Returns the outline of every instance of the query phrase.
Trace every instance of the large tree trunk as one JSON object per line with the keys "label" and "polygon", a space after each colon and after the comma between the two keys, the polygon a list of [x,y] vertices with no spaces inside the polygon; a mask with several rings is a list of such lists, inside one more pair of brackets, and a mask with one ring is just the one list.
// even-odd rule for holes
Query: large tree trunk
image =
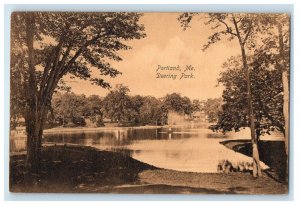
{"label": "large tree trunk", "polygon": [[285,134],[284,132],[285,140],[285,150],[287,159],[286,164],[286,181],[288,182],[289,164],[289,90],[288,75],[288,71],[283,71],[282,75],[283,87],[283,94],[284,92],[283,101],[283,110],[285,125]]}
{"label": "large tree trunk", "polygon": [[[235,19],[233,15],[233,21],[235,26],[236,32],[241,50],[242,56],[243,67],[245,74],[245,78],[247,86],[247,99],[248,115],[251,133],[252,150],[253,166],[253,175],[254,177],[258,177],[262,175],[260,164],[259,152],[258,150],[257,139],[255,129],[255,121],[252,102],[253,101],[252,97],[251,86],[250,74],[249,72],[246,53],[245,48],[245,38],[243,41],[241,36]],[[247,31],[250,32],[251,30]],[[249,34],[250,33],[246,34],[249,35]]]}
{"label": "large tree trunk", "polygon": [[246,55],[245,51],[244,46],[241,45],[242,56],[244,71],[245,69],[245,75],[247,87],[247,94],[248,100],[247,98],[248,108],[248,115],[250,123],[251,137],[252,147],[253,167],[253,175],[254,177],[258,177],[262,175],[260,164],[259,152],[258,149],[256,133],[255,128],[255,122],[253,109],[252,100],[251,84],[249,71],[247,63]]}
{"label": "large tree trunk", "polygon": [[35,69],[34,56],[34,49],[33,45],[34,41],[35,21],[34,13],[30,12],[24,14],[25,19],[26,33],[26,41],[28,52],[28,77],[26,85],[26,110],[25,119],[27,135],[27,157],[26,162],[27,168],[29,173],[34,174],[39,172],[40,160],[41,142],[41,138],[40,131],[42,128],[43,123],[41,119],[42,114],[41,109],[39,109],[37,94],[37,86]]}
{"label": "large tree trunk", "polygon": [[44,128],[44,124],[46,117],[45,117],[47,112],[48,112],[47,106],[42,105],[38,104],[35,110],[28,109],[25,119],[27,132],[27,154],[26,163],[29,173],[34,174],[38,174],[40,170],[41,151],[42,145],[42,137]]}
{"label": "large tree trunk", "polygon": [[285,150],[287,159],[286,166],[286,181],[288,181],[289,163],[288,164],[289,154],[289,81],[288,76],[289,76],[288,72],[288,68],[285,62],[286,62],[284,54],[284,43],[283,38],[282,27],[281,23],[278,24],[279,44],[279,66],[282,72],[282,76],[283,94],[283,110],[284,120],[284,124]]}
{"label": "large tree trunk", "polygon": [[[27,155],[26,162],[27,168],[29,172],[35,174],[39,173],[40,169],[40,165],[41,147],[41,143],[43,126],[43,122],[41,121],[39,122],[31,120],[30,117],[26,117],[27,138]],[[38,118],[42,119],[39,117],[38,117]]]}
{"label": "large tree trunk", "polygon": [[[232,15],[232,19],[235,27],[236,33],[239,43],[241,49],[242,57],[243,67],[245,74],[245,78],[247,86],[247,99],[248,115],[251,133],[252,150],[253,164],[253,175],[254,177],[258,177],[262,175],[260,164],[259,154],[258,150],[256,134],[255,129],[255,122],[253,109],[252,100],[253,102],[251,88],[251,83],[246,54],[245,47],[245,41],[247,38],[242,39],[240,31],[239,31],[237,23],[235,19],[234,15]],[[246,35],[247,37],[250,33],[252,28],[249,28],[248,32]]]}
{"label": "large tree trunk", "polygon": [[[44,104],[38,103],[34,111],[30,109],[28,110],[25,118],[27,133],[27,158],[26,162],[28,170],[31,174],[38,174],[40,170],[41,151],[42,145],[42,139],[44,127],[44,124],[46,119],[46,115],[48,112],[48,106]],[[37,101],[41,103],[41,100]]]}
{"label": "large tree trunk", "polygon": [[[40,168],[41,144],[43,131],[44,117],[47,112],[48,105],[47,104],[47,98],[38,93],[38,88],[39,86],[41,92],[41,84],[38,86],[37,83],[34,54],[34,42],[36,31],[35,17],[36,13],[32,12],[22,12],[22,18],[25,20],[24,25],[24,30],[25,34],[24,38],[25,44],[27,48],[26,53],[28,55],[24,55],[24,58],[26,58],[28,65],[28,69],[26,73],[25,80],[25,97],[26,103],[24,116],[25,120],[27,135],[27,150],[26,163],[27,169],[30,175],[34,174],[39,172]],[[50,96],[49,92],[49,90],[46,94]],[[55,65],[57,65],[57,61],[56,59]],[[50,63],[47,64],[50,66]],[[50,67],[45,68],[49,69]],[[45,77],[47,73],[46,71]],[[46,85],[50,85],[49,83]],[[52,81],[49,82],[52,83]],[[45,85],[45,83],[42,84]]]}

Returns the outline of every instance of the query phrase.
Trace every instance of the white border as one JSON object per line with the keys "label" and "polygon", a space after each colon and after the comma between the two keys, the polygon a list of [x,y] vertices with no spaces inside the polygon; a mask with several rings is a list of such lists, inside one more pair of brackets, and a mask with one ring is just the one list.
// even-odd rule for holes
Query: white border
{"label": "white border", "polygon": [[[238,0],[230,0],[225,3],[227,4],[294,4],[294,25],[300,25],[299,20],[299,3],[295,0],[288,0],[284,1],[274,0],[256,0],[239,2]],[[298,121],[299,123],[299,107],[295,106],[300,104],[299,97],[299,92],[297,92],[299,89],[299,68],[299,56],[294,55],[294,126],[296,127]],[[300,156],[299,153],[299,130],[294,129],[294,157],[295,155],[294,164],[294,171],[295,175],[293,181],[295,186],[294,191],[294,202],[299,200],[297,193],[299,182],[299,178],[297,174],[299,171],[299,163],[297,159],[296,161],[296,156]],[[90,3],[94,4],[98,3],[115,4],[122,4],[126,3],[135,4],[139,3],[142,4],[162,4],[160,0],[146,0],[142,1],[134,0],[125,2],[121,0],[98,1],[94,0],[88,0],[82,1],[75,0],[67,2],[75,4],[82,3],[88,4]],[[1,10],[4,11],[4,4],[26,3],[27,4],[47,4],[51,3],[56,4],[65,4],[67,1],[61,1],[55,0],[49,1],[47,0],[42,2],[37,0],[27,1],[25,2],[20,0],[12,1],[2,0]],[[4,133],[4,123],[5,125],[4,116],[5,112],[7,112],[8,106],[4,107],[4,100],[0,100],[0,128],[1,132],[0,136],[7,137]],[[297,54],[299,53],[299,28],[295,26],[294,29],[294,53]],[[0,99],[3,99],[7,96],[4,96],[4,76],[8,76],[7,75],[2,68],[1,71],[0,76],[1,94]],[[172,0],[173,4],[194,4],[198,1],[192,1]],[[192,200],[184,197],[179,197],[183,199],[179,199],[173,195],[164,195],[170,200],[174,199],[181,200]],[[5,45],[4,38],[5,31],[3,26],[1,26],[1,45]],[[213,4],[225,4],[224,1],[218,0],[211,0],[206,3]],[[118,200],[133,200],[134,198],[129,196],[121,195]],[[4,145],[5,144],[1,143],[1,149],[0,153],[2,161],[4,161],[3,151],[4,149]],[[4,62],[4,55],[7,50],[1,49],[1,62]],[[0,185],[4,184],[4,175],[0,173]],[[148,195],[150,197],[145,197],[141,200],[147,200],[156,199],[156,195],[152,197]],[[73,200],[77,200],[80,199],[80,195],[72,195]],[[1,18],[0,20],[3,24],[5,12],[1,12]],[[231,200],[243,200],[243,198],[237,197],[232,197]],[[211,200],[218,200],[218,197],[210,196]],[[3,198],[3,186],[1,186],[1,194]],[[61,195],[60,199],[63,200],[66,196]],[[178,7],[180,9],[186,7],[183,5]],[[77,5],[79,9],[85,6]],[[201,200],[201,196],[197,199],[191,199],[194,200]],[[90,198],[94,198],[94,195],[90,195],[89,194]],[[132,204],[135,202],[129,202],[127,204]],[[229,202],[220,202],[220,203],[224,204]],[[249,200],[252,199],[248,197],[245,197]],[[104,196],[102,200],[105,200],[105,194]],[[237,203],[238,202],[230,202],[231,205],[232,203]],[[261,201],[266,199],[260,198]],[[157,199],[160,200],[167,200],[165,199]],[[248,203],[253,204],[253,201]],[[276,196],[275,198],[277,201],[278,199]],[[170,7],[174,7],[171,4]],[[204,8],[207,5],[203,5]],[[231,5],[227,6],[231,8]],[[254,202],[255,204],[260,202]],[[265,204],[267,202],[261,202]],[[248,204],[246,202],[241,202],[244,203]],[[289,203],[294,203],[292,202],[286,202]],[[150,201],[149,203],[154,203]],[[254,195],[253,199],[255,199]],[[33,202],[29,202],[30,204]]]}

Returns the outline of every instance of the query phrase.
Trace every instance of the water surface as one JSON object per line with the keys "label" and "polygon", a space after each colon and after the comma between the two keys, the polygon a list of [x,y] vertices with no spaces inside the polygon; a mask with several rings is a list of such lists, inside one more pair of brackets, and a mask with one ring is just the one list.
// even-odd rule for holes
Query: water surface
{"label": "water surface", "polygon": [[[229,134],[225,135],[221,133],[215,133],[203,126],[199,126],[195,128],[187,127],[157,128],[123,128],[112,130],[73,132],[64,132],[53,134],[44,134],[43,143],[66,143],[90,146],[95,147],[102,150],[106,150],[123,153],[143,162],[159,167],[181,171],[202,172],[217,172],[217,166],[220,161],[226,159],[234,163],[241,162],[252,162],[251,158],[229,149],[219,143],[220,141],[232,139],[236,139],[238,136]],[[242,131],[237,138],[248,138]]]}

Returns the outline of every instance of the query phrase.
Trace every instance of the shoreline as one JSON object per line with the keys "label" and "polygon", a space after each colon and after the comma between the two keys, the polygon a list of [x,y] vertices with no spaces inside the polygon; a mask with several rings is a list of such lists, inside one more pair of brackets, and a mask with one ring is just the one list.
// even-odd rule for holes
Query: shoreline
{"label": "shoreline", "polygon": [[[122,127],[118,126],[114,127],[115,126],[99,127],[57,127],[43,130],[43,134],[70,132],[91,132],[102,131],[106,132],[117,131],[123,131],[131,129],[145,129],[164,128],[168,128],[172,127],[173,128],[186,126],[191,124],[179,124],[175,125],[148,125],[136,126]],[[203,124],[208,124],[209,126],[209,123],[205,123]]]}
{"label": "shoreline", "polygon": [[49,129],[45,129],[43,133],[45,134],[59,132],[88,132],[105,131],[109,132],[112,131],[116,131],[132,129],[146,129],[161,128],[165,126],[140,126],[122,127],[116,127],[110,126],[108,127],[70,127],[57,127]]}

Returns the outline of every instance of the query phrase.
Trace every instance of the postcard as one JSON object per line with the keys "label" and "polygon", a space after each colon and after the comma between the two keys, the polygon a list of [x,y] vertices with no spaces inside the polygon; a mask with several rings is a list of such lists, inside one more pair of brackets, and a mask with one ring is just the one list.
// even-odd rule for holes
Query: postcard
{"label": "postcard", "polygon": [[9,192],[42,193],[119,193],[154,194],[287,194],[289,181],[289,127],[290,65],[290,15],[286,13],[187,13],[84,12],[26,12],[16,11],[11,14],[10,63],[10,137]]}

